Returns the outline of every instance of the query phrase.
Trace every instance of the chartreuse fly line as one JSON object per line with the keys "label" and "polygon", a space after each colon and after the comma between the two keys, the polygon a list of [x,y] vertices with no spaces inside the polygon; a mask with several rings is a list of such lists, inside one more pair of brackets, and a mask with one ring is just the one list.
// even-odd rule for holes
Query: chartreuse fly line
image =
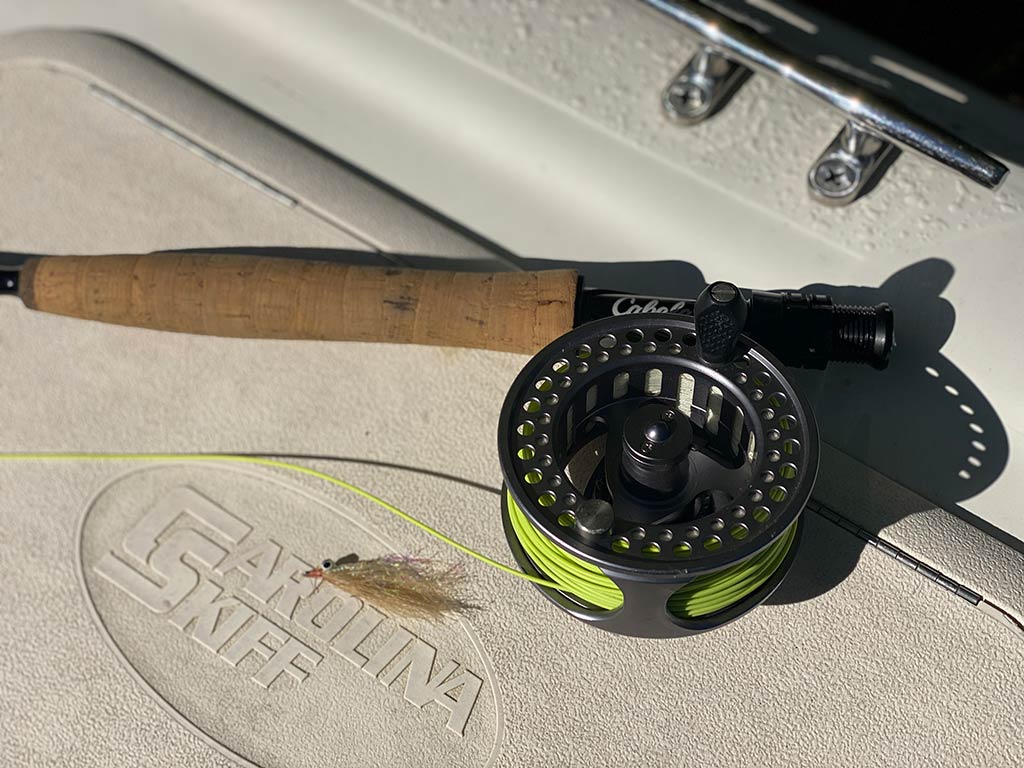
{"label": "chartreuse fly line", "polygon": [[[561,548],[545,537],[530,523],[508,493],[507,498],[511,522],[524,549],[546,578],[528,574],[497,561],[456,540],[363,488],[325,472],[283,460],[250,455],[185,453],[8,453],[0,454],[0,461],[137,462],[184,461],[243,464],[274,468],[315,478],[345,490],[387,511],[455,549],[509,575],[574,596],[608,612],[623,604],[623,593],[601,570]],[[758,589],[775,571],[784,559],[793,541],[795,525],[789,531],[760,553],[744,561],[712,574],[694,579],[674,593],[668,601],[668,610],[680,618],[694,618],[715,613],[732,605]],[[329,580],[331,571],[341,573],[344,567],[325,560],[316,573]],[[394,558],[387,560],[388,566],[416,567],[417,560]],[[370,573],[373,579],[388,581],[390,568],[378,568]],[[375,594],[385,590],[380,596],[387,600],[389,585],[377,584]],[[338,585],[351,589],[354,573]],[[411,615],[427,619],[412,610]]]}
{"label": "chartreuse fly line", "polygon": [[[794,540],[796,529],[795,524],[768,547],[750,558],[711,574],[696,578],[674,592],[667,602],[669,612],[680,618],[691,619],[711,615],[727,608],[758,590],[777,570],[787,555]],[[558,590],[574,595],[603,610],[609,611],[619,608],[623,603],[622,591],[600,569],[559,547],[533,526],[511,496],[507,493],[507,502],[511,524],[524,550],[540,571],[548,575],[559,584]]]}
{"label": "chartreuse fly line", "polygon": [[[263,456],[228,454],[182,453],[99,453],[77,452],[27,453],[0,453],[0,461],[21,461],[114,462],[118,461],[131,462],[184,461],[243,464],[275,468],[315,478],[341,488],[385,510],[453,548],[482,562],[495,569],[541,586],[562,590],[564,586],[552,580],[537,577],[523,572],[497,561],[452,538],[387,501],[356,485],[324,472],[290,462]],[[416,562],[405,558],[402,562]]]}

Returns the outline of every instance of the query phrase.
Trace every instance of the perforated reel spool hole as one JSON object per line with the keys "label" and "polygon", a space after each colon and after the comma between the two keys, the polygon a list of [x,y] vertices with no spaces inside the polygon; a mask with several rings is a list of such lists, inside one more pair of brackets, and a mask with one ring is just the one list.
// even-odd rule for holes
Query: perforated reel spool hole
{"label": "perforated reel spool hole", "polygon": [[563,590],[538,587],[549,599],[576,618],[621,634],[651,637],[681,636],[721,626],[762,602],[783,579],[796,552],[800,514],[811,492],[818,466],[818,439],[812,413],[782,366],[769,352],[742,336],[733,360],[709,365],[698,357],[693,319],[685,315],[645,314],[603,319],[581,326],[548,345],[525,366],[506,397],[499,422],[499,456],[507,490],[502,505],[506,537],[521,568],[566,586]]}

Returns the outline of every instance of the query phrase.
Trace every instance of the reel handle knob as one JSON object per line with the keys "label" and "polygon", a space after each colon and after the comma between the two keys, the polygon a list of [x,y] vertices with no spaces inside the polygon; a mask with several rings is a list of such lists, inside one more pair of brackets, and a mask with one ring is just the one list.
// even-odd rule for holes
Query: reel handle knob
{"label": "reel handle knob", "polygon": [[694,308],[694,316],[697,333],[697,347],[700,357],[707,362],[715,364],[727,362],[732,359],[737,341],[747,322],[748,306],[745,298],[734,284],[722,281],[718,281],[709,285],[697,298]]}

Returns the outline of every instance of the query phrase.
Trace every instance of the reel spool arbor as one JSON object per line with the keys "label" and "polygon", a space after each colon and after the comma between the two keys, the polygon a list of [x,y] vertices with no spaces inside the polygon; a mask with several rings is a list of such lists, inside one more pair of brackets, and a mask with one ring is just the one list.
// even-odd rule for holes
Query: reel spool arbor
{"label": "reel spool arbor", "polygon": [[818,437],[813,415],[778,359],[745,334],[746,304],[734,285],[716,282],[697,299],[693,314],[633,314],[589,322],[557,339],[532,358],[515,381],[502,407],[499,426],[499,456],[507,490],[501,506],[505,532],[515,559],[526,572],[564,584],[565,590],[537,587],[547,598],[577,619],[620,634],[647,637],[677,637],[713,629],[739,617],[766,599],[786,575],[798,547],[801,512],[811,493],[818,466]]}

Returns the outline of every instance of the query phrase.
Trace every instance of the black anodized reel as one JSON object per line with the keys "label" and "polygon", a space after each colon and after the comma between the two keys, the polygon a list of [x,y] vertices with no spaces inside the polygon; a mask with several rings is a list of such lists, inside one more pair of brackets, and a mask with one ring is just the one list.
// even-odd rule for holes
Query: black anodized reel
{"label": "black anodized reel", "polygon": [[[693,318],[684,315],[642,314],[598,320],[581,326],[548,345],[525,365],[506,397],[499,420],[499,457],[507,488],[519,509],[540,534],[567,552],[599,568],[623,592],[623,605],[604,611],[573,595],[539,586],[547,597],[578,619],[621,634],[650,637],[682,636],[720,626],[758,605],[779,585],[796,553],[796,539],[776,570],[758,587],[710,615],[682,616],[669,612],[668,599],[681,587],[759,555],[795,526],[812,489],[818,466],[818,439],[812,413],[775,357],[743,335],[730,359],[711,364],[699,356]],[[515,558],[527,572],[544,576],[511,527],[507,502],[503,501],[504,528]]]}

